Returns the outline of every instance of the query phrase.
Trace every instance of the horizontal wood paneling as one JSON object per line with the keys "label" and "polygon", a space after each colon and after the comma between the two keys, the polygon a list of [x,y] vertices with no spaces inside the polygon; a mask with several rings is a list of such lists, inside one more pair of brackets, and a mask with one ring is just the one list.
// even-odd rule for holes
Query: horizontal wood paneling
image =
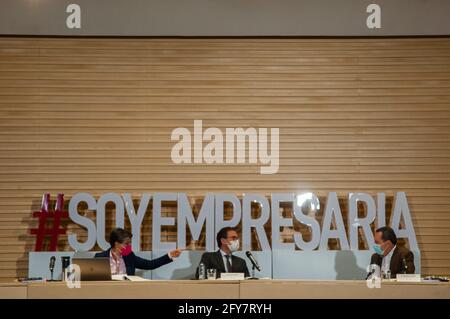
{"label": "horizontal wood paneling", "polygon": [[[87,191],[97,195],[108,192],[132,192],[136,197],[143,192],[182,191],[193,197],[201,197],[208,191],[244,193],[257,193],[313,191],[324,199],[328,191],[336,191],[343,197],[356,190],[371,193],[385,191],[389,199],[397,191],[406,191],[422,255],[422,274],[450,274],[450,38],[332,39],[168,39],[22,38],[2,37],[0,44],[0,278],[26,276],[28,253],[34,246],[34,239],[27,230],[36,223],[30,213],[38,208],[42,192],[64,192],[68,198],[77,191]],[[280,169],[277,175],[260,175],[258,165],[174,165],[170,158],[170,132],[176,127],[191,127],[196,119],[203,120],[203,127],[280,127]],[[151,236],[142,236],[144,248],[150,247]],[[145,218],[143,232],[150,232],[150,218]],[[173,228],[164,231],[167,240],[174,239]],[[58,249],[68,249],[66,238],[61,238]],[[84,232],[69,224],[69,230],[84,236]]]}

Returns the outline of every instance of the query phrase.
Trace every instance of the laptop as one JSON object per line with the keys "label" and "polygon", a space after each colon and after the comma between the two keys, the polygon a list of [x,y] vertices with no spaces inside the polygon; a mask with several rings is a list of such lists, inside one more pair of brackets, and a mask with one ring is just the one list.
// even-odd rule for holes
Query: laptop
{"label": "laptop", "polygon": [[72,258],[72,264],[77,264],[80,268],[80,281],[108,281],[112,280],[110,264],[110,261],[108,257],[101,257],[97,258]]}

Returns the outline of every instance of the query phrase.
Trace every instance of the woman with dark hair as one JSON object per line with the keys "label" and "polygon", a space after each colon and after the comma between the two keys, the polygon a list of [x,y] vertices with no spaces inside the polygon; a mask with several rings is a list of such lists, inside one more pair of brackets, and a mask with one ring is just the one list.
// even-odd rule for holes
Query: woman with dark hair
{"label": "woman with dark hair", "polygon": [[182,253],[182,249],[177,249],[172,251],[167,254],[152,260],[145,259],[137,256],[132,252],[131,245],[131,240],[132,236],[131,232],[121,228],[116,228],[111,231],[109,242],[111,247],[107,250],[96,254],[95,257],[106,257],[110,258],[111,273],[114,275],[121,274],[134,275],[136,269],[152,270],[162,266],[171,262]]}

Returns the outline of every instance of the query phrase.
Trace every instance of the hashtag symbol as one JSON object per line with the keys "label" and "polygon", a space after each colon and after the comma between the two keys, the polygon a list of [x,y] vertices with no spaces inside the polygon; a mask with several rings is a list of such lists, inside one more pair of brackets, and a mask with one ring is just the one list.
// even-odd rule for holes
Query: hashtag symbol
{"label": "hashtag symbol", "polygon": [[[48,208],[50,199],[50,194],[44,194],[40,211],[33,212],[33,217],[38,219],[38,227],[30,229],[30,233],[36,236],[35,251],[42,251],[43,247],[44,241],[47,237],[50,237],[49,251],[56,251],[58,239],[60,235],[66,234],[66,229],[60,227],[62,218],[68,218],[68,212],[63,210],[63,206],[64,202],[63,194],[58,194],[58,198],[56,204],[55,210],[51,213]],[[49,221],[53,221],[52,227],[46,227]]]}

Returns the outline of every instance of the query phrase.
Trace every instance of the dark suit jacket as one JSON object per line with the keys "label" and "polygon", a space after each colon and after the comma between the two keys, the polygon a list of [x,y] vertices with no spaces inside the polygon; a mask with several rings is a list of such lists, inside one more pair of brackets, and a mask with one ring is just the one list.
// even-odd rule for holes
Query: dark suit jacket
{"label": "dark suit jacket", "polygon": [[[223,258],[219,249],[218,251],[214,252],[206,252],[202,255],[200,263],[204,263],[207,270],[212,268],[216,269],[218,278],[220,278],[220,274],[226,271]],[[232,273],[244,273],[246,277],[250,277],[249,272],[245,260],[239,257],[232,255],[232,261],[231,259],[232,269]],[[198,268],[197,266],[196,276],[197,280],[199,276],[198,273]]]}
{"label": "dark suit jacket", "polygon": [[[126,266],[127,275],[135,275],[135,269],[139,269],[150,270],[155,269],[171,262],[173,260],[166,254],[158,258],[151,260],[145,259],[137,256],[132,252],[128,255],[123,257],[124,262]],[[95,257],[110,257],[110,248],[108,250],[101,252],[95,254]]]}
{"label": "dark suit jacket", "polygon": [[[413,254],[410,250],[405,247],[396,246],[391,258],[390,263],[391,278],[395,278],[397,274],[405,273],[405,268],[403,260],[405,260],[407,266],[406,273],[410,274],[414,274],[415,272],[414,258]],[[376,253],[371,256],[371,264],[376,264],[381,267],[383,257]]]}

